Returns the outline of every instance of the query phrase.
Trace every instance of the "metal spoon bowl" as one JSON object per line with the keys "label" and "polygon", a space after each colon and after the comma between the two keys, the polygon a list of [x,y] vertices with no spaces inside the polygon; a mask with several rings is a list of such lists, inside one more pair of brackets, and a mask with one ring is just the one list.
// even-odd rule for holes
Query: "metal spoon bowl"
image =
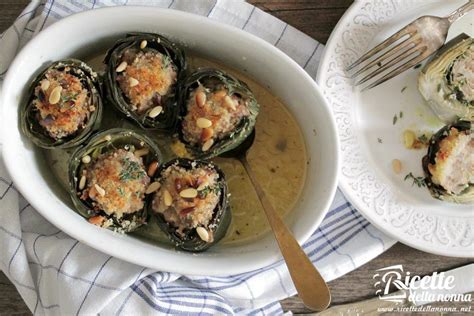
{"label": "metal spoon bowl", "polygon": [[307,307],[316,311],[321,311],[327,308],[331,301],[331,295],[328,286],[314,265],[309,259],[288,228],[273,207],[262,188],[258,182],[247,160],[247,154],[255,139],[255,128],[252,133],[244,140],[244,142],[234,149],[221,155],[221,157],[234,158],[238,159],[242,164],[246,171],[258,196],[270,225],[276,239],[292,279],[299,296]]}

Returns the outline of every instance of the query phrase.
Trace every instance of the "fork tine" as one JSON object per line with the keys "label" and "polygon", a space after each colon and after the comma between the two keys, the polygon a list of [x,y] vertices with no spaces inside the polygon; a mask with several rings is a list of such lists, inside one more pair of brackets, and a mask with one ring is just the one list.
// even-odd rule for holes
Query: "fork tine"
{"label": "fork tine", "polygon": [[376,59],[371,62],[360,69],[355,73],[352,76],[352,78],[355,78],[360,74],[370,69],[375,66],[375,65],[380,64],[384,61],[397,54],[404,51],[408,46],[413,45],[412,47],[418,45],[420,41],[416,37],[416,35],[400,43],[383,54]]}
{"label": "fork tine", "polygon": [[372,57],[374,55],[390,45],[399,39],[408,34],[410,34],[409,30],[408,32],[408,27],[405,27],[394,34],[378,45],[366,53],[353,63],[346,68],[346,72],[352,69],[361,63]]}
{"label": "fork tine", "polygon": [[379,85],[392,78],[396,76],[410,68],[413,67],[421,62],[425,59],[431,55],[429,54],[423,53],[421,54],[416,56],[409,61],[401,67],[396,70],[393,72],[387,74],[381,78],[366,87],[365,87],[360,91],[364,91],[372,88]]}
{"label": "fork tine", "polygon": [[[420,49],[419,47],[415,46],[404,52],[392,59],[383,66],[370,73],[355,83],[355,86],[359,85],[373,78],[377,75],[381,73],[400,62],[411,55],[412,54],[416,52]],[[421,51],[420,55],[424,52],[422,51]]]}

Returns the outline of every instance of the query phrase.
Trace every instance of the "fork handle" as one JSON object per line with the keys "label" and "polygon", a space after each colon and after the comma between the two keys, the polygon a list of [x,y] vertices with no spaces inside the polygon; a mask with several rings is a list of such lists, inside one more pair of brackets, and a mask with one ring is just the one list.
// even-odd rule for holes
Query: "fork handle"
{"label": "fork handle", "polygon": [[469,2],[464,5],[453,12],[448,16],[447,17],[448,20],[450,24],[457,20],[463,16],[471,10],[474,9],[474,0],[469,0]]}

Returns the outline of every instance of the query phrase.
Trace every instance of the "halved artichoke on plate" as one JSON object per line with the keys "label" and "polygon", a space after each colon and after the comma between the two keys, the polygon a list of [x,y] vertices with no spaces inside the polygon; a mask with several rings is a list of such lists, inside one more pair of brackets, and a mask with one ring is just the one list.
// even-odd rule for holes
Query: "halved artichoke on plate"
{"label": "halved artichoke on plate", "polygon": [[100,92],[101,88],[97,74],[87,65],[82,61],[74,59],[67,59],[54,62],[46,69],[32,82],[27,102],[22,106],[20,115],[21,119],[20,124],[24,134],[38,146],[44,148],[68,148],[79,145],[98,127],[101,119],[103,106]]}
{"label": "halved artichoke on plate", "polygon": [[259,112],[259,105],[246,83],[220,70],[214,69],[200,69],[187,77],[181,88],[179,101],[181,109],[180,122],[178,127],[180,140],[184,143],[194,157],[201,159],[214,157],[238,147],[253,131],[256,123],[256,119]]}
{"label": "halved artichoke on plate", "polygon": [[145,135],[130,130],[120,129],[111,129],[99,133],[92,137],[86,145],[77,149],[70,158],[69,167],[69,179],[71,198],[78,212],[92,224],[119,232],[130,232],[135,230],[146,222],[147,214],[146,210],[147,194],[150,189],[150,179],[158,168],[162,160],[161,152],[155,144]]}
{"label": "halved artichoke on plate", "polygon": [[228,190],[224,174],[217,166],[209,162],[181,158],[170,161],[160,167],[153,182],[160,184],[155,186],[157,188],[152,201],[149,205],[149,213],[155,214],[159,225],[177,247],[186,251],[199,252],[207,249],[224,237],[229,226],[231,219]]}
{"label": "halved artichoke on plate", "polygon": [[144,128],[158,129],[167,131],[175,127],[178,114],[177,97],[178,82],[181,78],[186,67],[184,52],[177,45],[161,35],[149,33],[133,33],[118,41],[108,52],[104,60],[106,67],[105,80],[106,94],[111,103],[121,112]]}
{"label": "halved artichoke on plate", "polygon": [[438,199],[455,203],[474,203],[474,127],[471,122],[460,120],[441,128],[437,133],[433,135],[430,141],[427,155],[423,157],[422,164],[425,175],[425,180],[432,196]]}
{"label": "halved artichoke on plate", "polygon": [[474,121],[474,39],[464,34],[462,34],[446,44],[425,66],[420,73],[418,79],[418,87],[421,94],[441,120],[447,123],[451,122],[457,118]]}

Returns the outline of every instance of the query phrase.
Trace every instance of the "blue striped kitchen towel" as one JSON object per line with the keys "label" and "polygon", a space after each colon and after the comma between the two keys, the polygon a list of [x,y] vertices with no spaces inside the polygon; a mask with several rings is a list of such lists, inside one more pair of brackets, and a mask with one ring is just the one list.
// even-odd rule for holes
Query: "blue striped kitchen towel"
{"label": "blue striped kitchen towel", "polygon": [[[1,161],[0,156],[0,248],[1,268],[15,286],[33,313],[38,315],[121,314],[135,315],[156,313],[177,314],[281,314],[283,311],[278,301],[296,293],[285,265],[282,261],[267,267],[248,273],[224,277],[202,277],[179,275],[161,271],[156,271],[122,261],[99,252],[73,239],[50,224],[40,215],[18,194]],[[243,1],[231,0],[151,0],[45,1],[36,0],[31,2],[10,28],[0,35],[0,81],[18,50],[30,39],[47,26],[64,17],[78,12],[106,6],[123,5],[150,5],[187,11],[241,28],[272,43],[299,63],[314,78],[324,46],[287,24]],[[328,282],[360,266],[378,255],[395,243],[372,226],[346,201],[339,190],[324,221],[303,247]]]}

